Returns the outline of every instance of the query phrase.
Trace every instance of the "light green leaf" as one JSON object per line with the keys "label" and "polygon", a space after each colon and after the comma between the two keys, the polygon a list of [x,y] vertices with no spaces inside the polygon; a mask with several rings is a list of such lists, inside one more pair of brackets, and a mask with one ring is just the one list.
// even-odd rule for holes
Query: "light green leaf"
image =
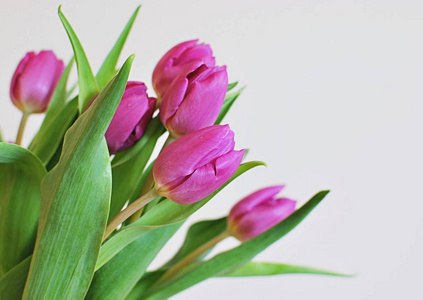
{"label": "light green leaf", "polygon": [[229,92],[230,91],[238,85],[238,81],[231,83],[228,84],[227,92],[228,91]]}
{"label": "light green leaf", "polygon": [[12,269],[4,276],[0,278],[0,299],[9,300],[21,300],[24,289],[25,284],[30,267],[31,257],[28,257],[17,265]]}
{"label": "light green leaf", "polygon": [[[159,118],[155,118],[150,123],[144,135],[133,148],[137,149],[139,153],[133,154],[130,158],[119,164],[112,165],[112,180],[113,178],[111,204],[110,208],[109,219],[110,220],[120,212],[124,205],[135,191],[140,189],[142,179],[143,171],[153,151],[157,141],[163,131]],[[143,145],[140,148],[138,144]]]}
{"label": "light green leaf", "polygon": [[[196,223],[191,226],[188,231],[184,242],[182,246],[175,256],[161,268],[169,268],[189,254],[204,244],[225,231],[227,227],[227,222],[226,217],[220,219],[201,221]],[[197,259],[200,260],[208,254],[211,249],[206,253]]]}
{"label": "light green leaf", "polygon": [[92,100],[99,92],[99,88],[85,53],[81,44],[78,38],[73,29],[63,14],[61,10],[61,6],[59,6],[58,14],[65,28],[71,42],[73,49],[76,61],[78,73],[78,81],[79,89],[78,104],[80,115],[84,112]]}
{"label": "light green leaf", "polygon": [[49,122],[43,124],[39,132],[34,140],[28,148],[35,153],[46,166],[61,144],[64,136],[69,127],[70,127],[77,117],[78,111],[78,99],[76,98],[71,101],[67,102],[64,106],[61,111],[51,118]]}
{"label": "light green leaf", "polygon": [[215,123],[216,124],[220,124],[228,112],[239,96],[243,91],[246,88],[244,87],[239,90],[235,92],[230,93],[226,95],[225,100],[220,113]]}
{"label": "light green leaf", "polygon": [[275,263],[257,262],[249,262],[249,263],[223,274],[219,277],[240,277],[263,276],[268,276],[286,274],[307,274],[326,275],[335,276],[348,277],[349,275],[342,274],[324,270],[320,269],[303,266],[290,265],[286,264]]}
{"label": "light green leaf", "polygon": [[143,275],[149,265],[173,234],[179,229],[183,222],[177,224],[158,228],[147,233],[130,244],[99,270],[96,272],[86,299],[92,300],[96,299],[101,300],[106,300],[125,299],[125,298]]}
{"label": "light green leaf", "polygon": [[234,268],[249,262],[252,258],[285,235],[298,225],[328,193],[328,191],[322,191],[317,194],[304,205],[289,217],[264,233],[228,251],[219,254],[209,260],[199,264],[190,269],[186,272],[175,278],[165,282],[149,291],[143,299],[166,299],[208,278],[217,276]]}
{"label": "light green leaf", "polygon": [[135,222],[125,227],[113,236],[102,245],[96,267],[97,271],[99,269],[129,244],[143,235],[158,227],[175,224],[185,220],[204,205],[226,186],[240,175],[253,168],[262,165],[266,165],[262,162],[255,162],[248,162],[241,165],[231,179],[216,191],[204,199],[196,203],[187,205],[181,205],[167,199],[161,202]]}
{"label": "light green leaf", "polygon": [[138,13],[141,6],[138,6],[133,14],[116,42],[114,46],[109,53],[99,70],[96,77],[99,88],[103,89],[112,78],[117,73],[116,66],[120,55],[127,38],[133,25]]}
{"label": "light green leaf", "polygon": [[0,277],[32,253],[34,246],[40,209],[40,190],[41,182],[47,173],[42,163],[36,156],[26,149],[14,144],[0,142],[0,147]]}
{"label": "light green leaf", "polygon": [[1,142],[5,141],[3,139],[1,128],[0,130],[0,142]]}
{"label": "light green leaf", "polygon": [[119,73],[101,93],[87,111],[79,117],[72,127],[68,130],[65,136],[63,151],[58,164],[46,177],[42,184],[42,198],[40,218],[35,249],[31,263],[31,267],[25,289],[23,299],[82,299],[86,293],[93,275],[96,262],[107,220],[111,190],[111,172],[108,149],[104,136],[124,91],[133,59],[133,55],[127,60]]}

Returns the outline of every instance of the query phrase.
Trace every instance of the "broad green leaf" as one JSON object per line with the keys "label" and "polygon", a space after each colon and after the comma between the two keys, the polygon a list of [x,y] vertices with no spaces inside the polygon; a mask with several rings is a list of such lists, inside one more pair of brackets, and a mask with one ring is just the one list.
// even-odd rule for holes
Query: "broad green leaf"
{"label": "broad green leaf", "polygon": [[135,222],[125,227],[113,236],[102,245],[96,268],[97,271],[106,263],[129,244],[143,235],[158,227],[170,225],[184,221],[191,215],[203,206],[228,184],[247,171],[253,168],[262,165],[266,165],[262,162],[258,162],[254,161],[241,164],[237,171],[232,177],[232,178],[216,191],[204,199],[196,203],[187,205],[181,205],[167,199],[161,202]]}
{"label": "broad green leaf", "polygon": [[42,124],[37,134],[29,147],[30,150],[39,157],[42,162],[46,165],[54,154],[60,144],[67,129],[68,129],[75,119],[77,114],[77,98],[70,102],[66,103],[66,87],[70,71],[74,60],[72,59],[65,70],[59,82],[49,106]]}
{"label": "broad green leaf", "polygon": [[26,149],[14,144],[4,143],[0,143],[0,277],[32,253],[35,241],[40,209],[39,210],[41,197],[40,190],[41,182],[47,173],[41,161],[32,153]]}
{"label": "broad green leaf", "polygon": [[[112,186],[112,194],[109,217],[109,221],[118,214],[134,192],[141,184],[143,171],[153,151],[157,141],[162,133],[162,126],[159,119],[157,118],[151,121],[144,135],[137,143],[134,147],[139,148],[138,153],[121,164],[112,165],[112,177],[113,181]],[[143,148],[135,147],[139,144],[143,144]]]}
{"label": "broad green leaf", "polygon": [[[169,268],[189,254],[204,244],[225,231],[227,227],[227,222],[226,217],[214,220],[201,221],[192,225],[187,232],[185,240],[181,248],[171,260],[162,267],[164,268]],[[208,252],[202,256],[197,259],[200,260],[207,255]]]}
{"label": "broad green leaf", "polygon": [[219,115],[215,123],[216,124],[220,124],[228,112],[239,96],[245,88],[246,87],[244,87],[239,90],[235,92],[230,93],[226,95],[225,100]]}
{"label": "broad green leaf", "polygon": [[143,295],[153,284],[159,280],[161,276],[165,273],[164,269],[163,271],[159,271],[149,272],[145,273],[144,275],[138,282],[131,291],[129,295],[124,299],[126,300],[138,300],[143,299]]}
{"label": "broad green leaf", "polygon": [[31,144],[29,149],[35,153],[46,166],[57,150],[60,146],[63,140],[65,133],[75,120],[77,116],[78,112],[78,99],[76,98],[71,101],[67,102],[60,112],[51,118],[51,120],[47,123],[43,123],[42,127],[34,140]]}
{"label": "broad green leaf", "polygon": [[310,267],[284,264],[277,263],[255,262],[250,262],[241,266],[219,276],[222,277],[240,277],[263,276],[268,276],[286,274],[307,274],[326,275],[335,276],[348,277],[349,275],[342,274],[324,270]]}
{"label": "broad green leaf", "polygon": [[130,292],[145,272],[147,267],[156,256],[173,234],[179,229],[183,222],[177,224],[158,228],[142,236],[130,244],[122,251],[95,273],[95,275],[86,299],[92,300],[96,299],[101,300],[107,300],[124,299]]}
{"label": "broad green leaf", "polygon": [[25,284],[30,267],[31,257],[28,257],[17,265],[12,269],[4,276],[0,278],[0,299],[9,300],[21,300],[24,289]]}
{"label": "broad green leaf", "polygon": [[227,92],[228,91],[229,92],[230,91],[238,85],[238,81],[231,83],[228,84]]}
{"label": "broad green leaf", "polygon": [[81,44],[77,36],[68,21],[63,14],[61,10],[61,6],[59,6],[58,14],[63,24],[71,42],[73,49],[76,61],[78,73],[78,81],[79,89],[78,104],[80,115],[84,112],[92,100],[99,92],[99,88],[85,53]]}
{"label": "broad green leaf", "polygon": [[87,111],[79,117],[72,127],[66,133],[64,142],[63,151],[58,164],[44,179],[41,190],[42,198],[40,218],[35,249],[31,263],[30,271],[25,288],[23,299],[81,299],[85,296],[92,278],[107,220],[111,190],[111,172],[108,149],[104,136],[124,91],[133,59],[133,55],[127,60],[118,74],[100,94]]}
{"label": "broad green leaf", "polygon": [[155,287],[150,291],[146,295],[143,299],[166,299],[208,278],[218,276],[236,267],[249,262],[252,258],[285,235],[298,225],[328,193],[328,191],[323,191],[318,193],[303,206],[289,217],[264,233],[228,251],[219,254],[209,260],[195,266],[179,276]]}
{"label": "broad green leaf", "polygon": [[116,66],[124,45],[132,27],[136,18],[138,13],[141,6],[138,6],[126,25],[124,29],[116,42],[114,46],[109,53],[99,70],[96,77],[99,88],[102,90],[113,77],[117,73]]}

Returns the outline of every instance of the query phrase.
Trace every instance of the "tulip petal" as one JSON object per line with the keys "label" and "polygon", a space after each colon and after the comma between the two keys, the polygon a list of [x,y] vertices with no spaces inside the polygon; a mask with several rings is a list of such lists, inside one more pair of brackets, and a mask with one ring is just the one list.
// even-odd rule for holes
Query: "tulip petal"
{"label": "tulip petal", "polygon": [[255,209],[255,207],[266,201],[273,199],[285,186],[281,185],[279,186],[273,186],[261,189],[249,195],[241,200],[235,205],[234,205],[229,214],[228,219],[234,220],[243,215]]}
{"label": "tulip petal", "polygon": [[181,183],[167,193],[167,195],[171,200],[181,204],[188,204],[197,202],[211,194],[231,178],[238,168],[240,164],[245,151],[241,150],[242,151],[232,151],[216,159],[216,161],[208,164],[197,169]]}
{"label": "tulip petal", "polygon": [[296,201],[285,198],[282,198],[277,200],[268,201],[255,207],[253,211],[242,216],[237,220],[235,236],[242,241],[248,240],[264,232],[277,224],[286,218],[295,211]]}
{"label": "tulip petal", "polygon": [[230,129],[228,125],[214,125],[186,135],[176,140],[163,150],[155,162],[153,170],[156,183],[159,186],[173,182],[193,173],[197,169],[209,163],[214,161],[219,157],[233,150],[234,146],[234,134]]}

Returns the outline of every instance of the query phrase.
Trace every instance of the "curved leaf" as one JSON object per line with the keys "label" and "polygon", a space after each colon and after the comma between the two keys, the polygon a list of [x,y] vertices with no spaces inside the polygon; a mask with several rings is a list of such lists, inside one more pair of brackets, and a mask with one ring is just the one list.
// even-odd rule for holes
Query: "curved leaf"
{"label": "curved leaf", "polygon": [[133,57],[130,57],[125,63],[120,72],[100,94],[97,99],[85,113],[81,115],[65,135],[63,151],[58,164],[46,177],[42,184],[42,198],[41,209],[37,240],[25,289],[23,299],[82,299],[86,293],[93,275],[96,262],[107,220],[111,190],[111,178],[109,154],[104,136],[125,89]]}
{"label": "curved leaf", "polygon": [[275,263],[257,262],[250,262],[244,265],[221,275],[218,277],[240,277],[263,276],[269,276],[287,274],[309,274],[324,275],[335,276],[348,277],[349,275],[342,274],[324,270],[320,269],[303,266],[290,265],[286,264]]}
{"label": "curved leaf", "polygon": [[99,88],[102,90],[113,77],[117,73],[116,66],[124,45],[132,27],[141,6],[138,6],[126,25],[124,29],[113,47],[104,61],[98,72],[96,77]]}
{"label": "curved leaf", "polygon": [[247,263],[256,255],[281,238],[298,225],[328,193],[330,191],[323,191],[318,193],[303,206],[289,217],[264,233],[228,251],[219,254],[209,260],[195,266],[179,276],[153,288],[143,299],[165,299],[198,283],[211,277],[217,276],[240,265]]}
{"label": "curved leaf", "polygon": [[243,91],[246,88],[244,87],[239,90],[235,92],[227,94],[224,102],[218,117],[215,123],[216,124],[220,124],[226,115],[229,111],[232,106]]}
{"label": "curved leaf", "polygon": [[35,241],[40,209],[40,190],[41,182],[47,173],[41,161],[32,153],[26,149],[14,144],[4,143],[0,143],[0,277],[32,253]]}
{"label": "curved leaf", "polygon": [[31,257],[28,257],[17,265],[12,269],[4,276],[0,280],[0,299],[15,300],[21,300],[25,284],[30,267]]}
{"label": "curved leaf", "polygon": [[157,227],[171,225],[185,220],[204,205],[226,186],[240,175],[253,168],[262,165],[266,165],[262,162],[256,162],[255,161],[241,164],[237,171],[232,177],[232,178],[216,191],[204,199],[196,203],[187,205],[181,205],[167,199],[161,202],[135,222],[127,226],[113,236],[102,245],[97,263],[96,269],[99,269],[119,252],[132,242],[148,232]]}
{"label": "curved leaf", "polygon": [[63,14],[61,10],[61,6],[59,6],[58,14],[63,24],[71,42],[73,49],[76,61],[78,73],[78,82],[79,88],[78,105],[80,113],[84,112],[92,100],[99,92],[99,88],[85,53],[80,42],[73,29],[66,18]]}

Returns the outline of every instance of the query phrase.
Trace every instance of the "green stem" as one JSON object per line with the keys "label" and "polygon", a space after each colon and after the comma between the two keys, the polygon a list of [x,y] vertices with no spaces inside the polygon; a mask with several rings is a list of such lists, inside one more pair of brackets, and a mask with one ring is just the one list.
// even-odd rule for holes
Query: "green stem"
{"label": "green stem", "polygon": [[112,232],[121,224],[137,211],[142,208],[158,196],[156,190],[152,189],[151,190],[135,201],[128,206],[128,207],[123,210],[110,221],[106,228],[105,233],[103,237],[103,241],[107,239]]}
{"label": "green stem", "polygon": [[[153,172],[151,171],[148,175],[148,176],[141,191],[141,195],[145,194],[153,188],[154,182]],[[140,218],[144,209],[144,207],[141,208],[129,218],[129,224],[133,223],[134,222]],[[165,148],[171,143],[175,140],[171,135],[169,135],[162,148],[160,152],[162,152],[164,148]]]}
{"label": "green stem", "polygon": [[231,235],[225,230],[224,232],[218,235],[190,253],[174,265],[156,282],[154,286],[156,286],[171,278],[178,273],[184,268],[216,245],[223,240]]}
{"label": "green stem", "polygon": [[18,145],[21,145],[22,141],[23,135],[28,118],[30,114],[26,112],[24,112],[22,116],[18,131],[15,143]]}

